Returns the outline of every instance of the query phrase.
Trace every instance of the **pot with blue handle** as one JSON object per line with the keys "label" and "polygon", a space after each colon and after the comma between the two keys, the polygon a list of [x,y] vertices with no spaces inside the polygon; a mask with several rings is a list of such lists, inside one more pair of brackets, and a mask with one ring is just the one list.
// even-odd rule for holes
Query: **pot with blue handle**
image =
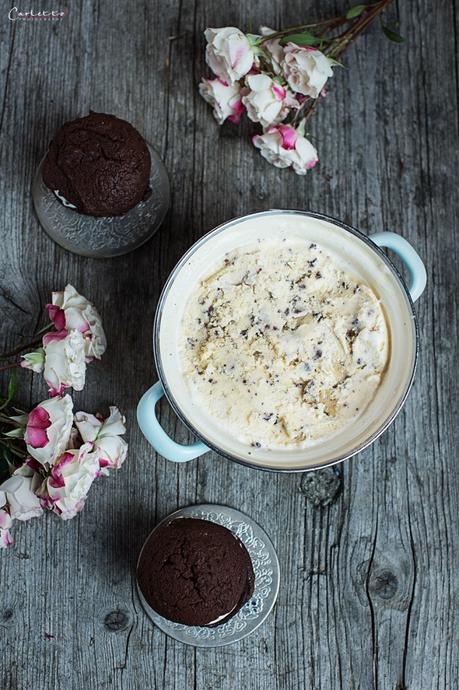
{"label": "pot with blue handle", "polygon": [[[426,271],[422,260],[410,244],[400,235],[390,232],[381,232],[368,237],[359,231],[333,218],[317,213],[288,210],[271,210],[234,219],[207,233],[188,250],[171,273],[162,292],[156,312],[153,340],[155,361],[159,379],[141,398],[137,411],[138,423],[147,440],[160,455],[174,462],[187,462],[213,449],[226,458],[254,467],[276,471],[307,471],[335,464],[356,454],[375,441],[395,418],[403,405],[413,382],[418,352],[418,336],[413,303],[420,297],[426,286]],[[334,436],[307,448],[285,449],[253,448],[234,438],[195,401],[181,371],[182,319],[189,295],[197,284],[211,272],[211,268],[222,263],[226,253],[275,238],[316,242],[340,259],[347,272],[369,285],[379,297],[384,310],[390,336],[390,354],[387,367],[374,398],[363,413],[347,427]],[[172,440],[159,423],[155,409],[157,403],[164,394],[174,411],[199,440],[189,445],[182,445]],[[407,269],[408,285],[382,249],[388,248],[398,255]]]}

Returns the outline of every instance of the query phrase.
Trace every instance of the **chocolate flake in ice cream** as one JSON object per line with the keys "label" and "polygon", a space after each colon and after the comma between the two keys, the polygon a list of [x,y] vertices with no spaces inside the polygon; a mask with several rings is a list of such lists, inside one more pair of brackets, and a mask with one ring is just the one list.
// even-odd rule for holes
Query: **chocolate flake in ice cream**
{"label": "chocolate flake in ice cream", "polygon": [[368,285],[343,270],[338,258],[315,243],[273,240],[232,252],[193,290],[185,309],[182,325],[182,366],[193,400],[233,437],[256,448],[301,448],[326,439],[340,431],[362,413],[373,398],[382,378],[388,358],[389,338],[383,310],[377,296]]}

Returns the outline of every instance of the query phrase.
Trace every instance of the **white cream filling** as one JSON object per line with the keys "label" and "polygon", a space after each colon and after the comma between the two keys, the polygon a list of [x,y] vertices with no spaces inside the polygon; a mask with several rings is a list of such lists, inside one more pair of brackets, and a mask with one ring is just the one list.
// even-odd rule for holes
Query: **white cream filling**
{"label": "white cream filling", "polygon": [[206,626],[212,625],[217,623],[231,614],[237,606],[238,605],[235,605],[226,613],[211,621],[207,623],[206,622]]}
{"label": "white cream filling", "polygon": [[66,198],[59,193],[59,190],[53,190],[53,191],[55,195],[63,205],[69,208],[76,209],[77,207],[69,202]]}

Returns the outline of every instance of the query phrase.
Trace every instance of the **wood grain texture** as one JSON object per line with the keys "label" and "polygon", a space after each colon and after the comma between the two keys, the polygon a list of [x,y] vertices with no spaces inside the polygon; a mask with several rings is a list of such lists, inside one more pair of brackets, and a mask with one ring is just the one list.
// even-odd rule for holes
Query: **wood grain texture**
{"label": "wood grain texture", "polygon": [[[9,348],[35,331],[51,290],[71,282],[101,309],[110,345],[103,361],[90,367],[85,391],[75,395],[76,408],[96,410],[116,401],[129,418],[130,456],[122,471],[95,484],[82,515],[66,524],[51,516],[14,526],[15,547],[0,554],[0,687],[6,690],[38,690],[112,688],[116,690],[341,690],[455,690],[458,686],[459,577],[457,385],[458,148],[456,38],[454,0],[395,2],[385,19],[409,39],[403,47],[389,43],[374,26],[345,57],[348,70],[336,70],[329,96],[309,125],[322,165],[304,178],[268,166],[247,142],[248,125],[217,127],[196,89],[204,67],[202,30],[207,26],[284,26],[341,12],[347,5],[336,0],[309,1],[239,0],[85,1],[70,4],[69,16],[60,24],[8,22],[5,3],[0,12],[1,241],[0,258],[1,345]],[[249,470],[211,454],[184,466],[176,466],[154,455],[135,424],[135,405],[155,377],[150,333],[155,307],[167,274],[186,249],[207,230],[233,216],[273,207],[305,208],[330,214],[369,232],[391,229],[402,233],[425,257],[429,278],[428,289],[417,305],[421,347],[416,383],[401,415],[373,446],[343,466],[343,491],[333,505],[318,509],[304,496],[299,475],[275,475]],[[196,650],[167,639],[143,614],[134,591],[132,572],[140,546],[154,523],[178,507],[197,502],[226,503],[248,513],[267,530],[278,550],[283,576],[277,607],[260,630],[242,643],[219,650]],[[64,120],[86,114],[89,108],[113,113],[132,122],[161,153],[172,181],[172,207],[160,232],[146,246],[123,258],[97,261],[70,255],[52,242],[40,228],[33,211],[30,190],[34,172],[52,134]],[[27,405],[46,396],[41,380],[22,372],[20,400]],[[165,403],[161,408],[162,423],[176,439],[187,443],[191,437]]]}

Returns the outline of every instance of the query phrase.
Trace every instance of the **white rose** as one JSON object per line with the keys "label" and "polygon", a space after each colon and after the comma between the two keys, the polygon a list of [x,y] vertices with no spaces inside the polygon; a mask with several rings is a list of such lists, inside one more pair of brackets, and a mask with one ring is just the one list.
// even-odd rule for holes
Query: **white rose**
{"label": "white rose", "polygon": [[107,343],[100,316],[93,304],[77,292],[73,286],[69,284],[65,287],[64,292],[52,292],[52,304],[47,305],[49,316],[58,331],[65,330],[69,331],[74,330],[80,331],[84,335],[86,357],[90,359],[95,358],[100,359],[106,348]]}
{"label": "white rose", "polygon": [[263,135],[257,135],[253,137],[253,143],[259,149],[261,154],[268,162],[277,167],[282,168],[293,166],[294,171],[298,174],[302,175],[306,173],[308,169],[314,167],[318,161],[317,151],[311,143],[290,125],[278,125],[269,128]]}
{"label": "white rose", "polygon": [[40,501],[35,492],[42,483],[42,479],[39,474],[35,472],[25,462],[21,467],[16,470],[11,477],[0,486],[0,491],[5,493],[11,518],[24,521],[32,518],[41,516],[43,512]]}
{"label": "white rose", "polygon": [[290,108],[299,108],[299,103],[289,91],[265,74],[248,75],[245,82],[250,90],[247,94],[243,96],[242,101],[246,108],[248,117],[254,122],[259,122],[263,127],[267,127],[271,124],[281,122],[286,116]]}
{"label": "white rose", "polygon": [[207,63],[216,76],[231,84],[238,80],[249,72],[253,63],[254,55],[248,39],[238,28],[232,27],[226,27],[222,28],[208,28],[204,33],[208,44],[206,48],[206,59]]}
{"label": "white rose", "polygon": [[126,432],[125,419],[121,414],[117,407],[111,406],[109,418],[101,420],[93,415],[83,412],[77,412],[75,416],[75,423],[84,442],[93,444],[94,449],[98,451],[100,465],[101,469],[108,468],[119,469],[123,463],[127,455],[128,445],[120,436]]}
{"label": "white rose", "polygon": [[40,494],[49,509],[56,513],[64,520],[73,518],[83,507],[89,490],[99,471],[99,458],[97,452],[92,452],[92,444],[84,444],[78,449],[67,450],[51,469],[51,473],[43,486]]}
{"label": "white rose", "polygon": [[2,500],[2,492],[0,492],[0,504],[4,504],[0,509],[0,548],[5,548],[9,546],[13,543],[11,536],[10,529],[12,525],[12,519],[4,503],[4,500]]}
{"label": "white rose", "polygon": [[71,432],[73,421],[73,400],[68,394],[63,397],[55,397],[42,402],[29,413],[25,430],[24,439],[27,445],[27,450],[30,455],[43,465],[52,464],[60,457],[67,447]]}
{"label": "white rose", "polygon": [[[282,65],[284,58],[284,50],[280,43],[280,39],[271,39],[263,43],[263,47],[267,50],[271,59],[271,63],[275,74],[278,75],[282,73]],[[260,32],[262,36],[268,36],[275,33],[275,30],[265,26],[260,27]]]}
{"label": "white rose", "polygon": [[213,107],[213,113],[215,118],[220,126],[227,119],[237,124],[240,120],[243,109],[240,92],[241,88],[239,83],[227,84],[218,78],[211,80],[202,78],[199,88],[200,95]]}
{"label": "white rose", "polygon": [[63,331],[47,333],[43,338],[43,345],[45,353],[44,372],[44,378],[49,386],[51,395],[61,395],[66,388],[71,387],[78,391],[83,389],[85,382],[86,363],[85,352],[85,339],[79,330]]}
{"label": "white rose", "polygon": [[290,87],[294,91],[314,98],[318,98],[327,81],[333,74],[331,66],[333,62],[318,50],[310,48],[297,46],[289,42],[284,51],[284,60],[283,67],[285,77]]}

